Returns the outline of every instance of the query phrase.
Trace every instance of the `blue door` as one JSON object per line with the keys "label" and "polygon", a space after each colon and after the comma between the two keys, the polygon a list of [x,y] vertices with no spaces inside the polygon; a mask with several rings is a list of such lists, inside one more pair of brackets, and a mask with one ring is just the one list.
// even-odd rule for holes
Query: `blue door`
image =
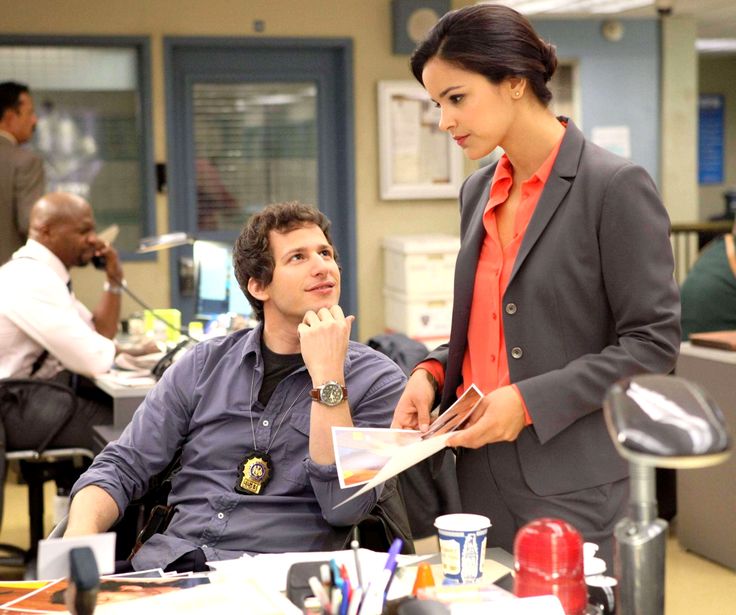
{"label": "blue door", "polygon": [[188,232],[197,242],[169,251],[172,286],[171,304],[181,310],[183,322],[225,311],[243,312],[247,305],[233,280],[229,265],[229,249],[248,217],[272,202],[296,200],[315,205],[332,220],[333,236],[343,267],[342,305],[347,313],[357,313],[356,289],[352,80],[352,43],[345,39],[175,38],[165,38],[169,213],[169,230]]}

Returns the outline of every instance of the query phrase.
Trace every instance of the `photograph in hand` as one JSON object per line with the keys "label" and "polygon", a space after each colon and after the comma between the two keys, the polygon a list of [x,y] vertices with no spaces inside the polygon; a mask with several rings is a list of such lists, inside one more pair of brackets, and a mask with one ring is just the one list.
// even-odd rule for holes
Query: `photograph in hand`
{"label": "photograph in hand", "polygon": [[432,423],[429,428],[421,437],[424,439],[459,429],[469,417],[482,397],[480,390],[473,383],[461,397]]}
{"label": "photograph in hand", "polygon": [[465,423],[482,398],[481,392],[475,385],[471,385],[462,396],[439,417],[433,422],[428,431],[423,434],[415,430],[384,429],[378,428],[332,427],[334,451],[340,486],[344,488],[367,484],[375,480],[379,473],[387,467],[398,467],[397,473],[420,461],[444,446],[444,442],[438,442],[436,447],[427,442],[434,437],[442,436],[458,429]]}

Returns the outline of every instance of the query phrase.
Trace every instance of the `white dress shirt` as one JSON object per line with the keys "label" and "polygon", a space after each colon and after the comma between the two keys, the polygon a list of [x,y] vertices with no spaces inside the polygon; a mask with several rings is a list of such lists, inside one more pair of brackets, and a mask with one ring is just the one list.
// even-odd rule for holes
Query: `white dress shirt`
{"label": "white dress shirt", "polygon": [[92,376],[109,371],[115,356],[115,343],[95,331],[91,312],[77,300],[67,287],[70,278],[68,270],[56,256],[42,244],[30,239],[25,245],[13,254],[12,259],[0,268],[0,378],[13,377],[29,377],[34,363],[46,349],[50,355],[33,377],[50,378],[64,368],[81,375]]}

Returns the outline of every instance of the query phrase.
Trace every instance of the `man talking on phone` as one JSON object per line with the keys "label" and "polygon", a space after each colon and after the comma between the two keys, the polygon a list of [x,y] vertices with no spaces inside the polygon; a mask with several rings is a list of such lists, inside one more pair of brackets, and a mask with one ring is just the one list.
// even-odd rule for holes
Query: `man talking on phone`
{"label": "man talking on phone", "polygon": [[[96,235],[94,217],[90,206],[84,199],[72,194],[58,192],[45,195],[31,208],[28,240],[0,270],[0,378],[33,378],[51,380],[76,388],[78,404],[77,412],[50,444],[51,447],[92,447],[92,425],[112,423],[112,409],[96,388],[84,379],[109,371],[116,352],[114,340],[120,313],[123,272],[115,249]],[[102,296],[95,310],[91,312],[77,300],[71,287],[70,268],[89,265],[95,256],[103,263],[106,276]],[[70,473],[67,481],[57,480],[57,486],[66,493],[80,471]]]}

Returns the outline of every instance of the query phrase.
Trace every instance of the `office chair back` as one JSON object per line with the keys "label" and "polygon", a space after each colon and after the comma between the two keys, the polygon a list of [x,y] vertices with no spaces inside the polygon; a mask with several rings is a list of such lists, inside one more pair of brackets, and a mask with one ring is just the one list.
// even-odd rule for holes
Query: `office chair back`
{"label": "office chair back", "polygon": [[[53,478],[52,466],[57,462],[80,457],[93,458],[92,451],[82,448],[49,448],[50,444],[77,411],[77,398],[73,389],[55,382],[31,379],[1,379],[0,384],[0,477],[4,483],[8,461],[20,461],[21,474],[28,485],[30,531],[30,548],[26,551],[12,545],[0,545],[0,549],[10,553],[9,557],[0,557],[0,563],[17,566],[25,564],[35,557],[38,542],[43,536],[43,520],[44,514],[43,483]],[[0,520],[2,516],[4,501],[3,492],[0,492]]]}

